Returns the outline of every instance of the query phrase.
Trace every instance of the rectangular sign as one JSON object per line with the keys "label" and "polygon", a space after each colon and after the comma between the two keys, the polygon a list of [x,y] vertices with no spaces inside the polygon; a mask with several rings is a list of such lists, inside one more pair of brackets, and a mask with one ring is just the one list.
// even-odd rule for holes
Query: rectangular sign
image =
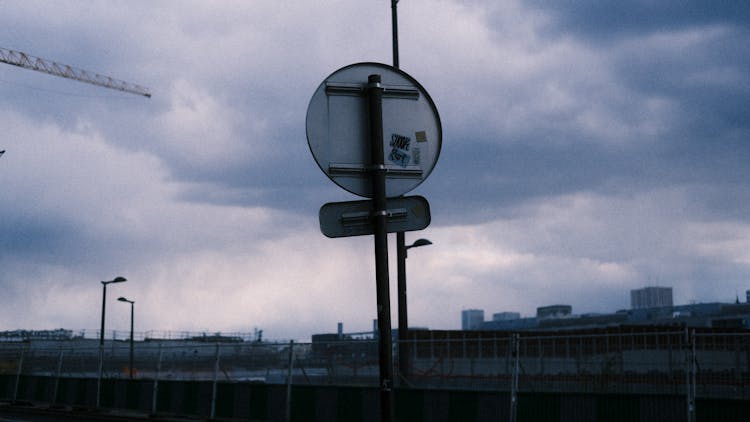
{"label": "rectangular sign", "polygon": [[[319,217],[321,232],[326,236],[331,238],[370,235],[374,234],[374,229],[371,223],[372,201],[368,200],[356,201],[329,203],[322,206],[319,213]],[[420,196],[387,198],[387,232],[391,233],[422,230],[428,226],[431,220],[429,204],[425,198]]]}

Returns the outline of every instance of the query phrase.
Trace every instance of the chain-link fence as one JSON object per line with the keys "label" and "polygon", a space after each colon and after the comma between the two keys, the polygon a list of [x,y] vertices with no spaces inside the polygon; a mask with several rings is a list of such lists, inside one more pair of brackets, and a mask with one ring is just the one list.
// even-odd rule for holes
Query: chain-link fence
{"label": "chain-link fence", "polygon": [[[102,378],[125,378],[179,380],[209,380],[215,378],[232,381],[254,381],[276,383],[284,383],[286,378],[291,343],[196,343],[179,341],[171,342],[133,342],[132,355],[130,345],[127,341],[106,341],[102,350]],[[95,378],[99,377],[100,348],[96,342],[69,341],[38,346],[33,343],[0,343],[0,373],[48,376]],[[307,355],[310,344],[294,344],[292,350],[301,357]]]}
{"label": "chain-link fence", "polygon": [[[412,331],[407,342],[407,373],[397,373],[397,385],[428,388],[538,392],[622,393],[687,395],[691,397],[750,399],[750,332],[696,332],[692,330],[676,329],[671,331],[607,332],[586,334],[473,332],[469,331]],[[247,340],[241,336],[223,336],[186,340],[150,340],[145,336],[131,344],[128,340],[107,340],[101,350],[97,340],[87,338],[18,342],[0,342],[0,375],[97,378],[108,379],[241,381],[272,384],[341,385],[378,386],[378,341],[372,338],[359,340],[331,335],[306,343]],[[398,342],[394,342],[395,365],[398,369]]]}
{"label": "chain-link fence", "polygon": [[569,392],[592,393],[684,394],[691,389],[693,396],[746,399],[750,398],[750,333],[697,333],[691,330],[649,332],[563,335],[557,334],[524,334],[499,337],[485,337],[486,333],[463,332],[459,338],[452,332],[426,332],[423,339],[413,341],[411,345],[412,372],[408,378],[411,384],[426,388],[435,387],[508,390],[515,384],[520,392]]}

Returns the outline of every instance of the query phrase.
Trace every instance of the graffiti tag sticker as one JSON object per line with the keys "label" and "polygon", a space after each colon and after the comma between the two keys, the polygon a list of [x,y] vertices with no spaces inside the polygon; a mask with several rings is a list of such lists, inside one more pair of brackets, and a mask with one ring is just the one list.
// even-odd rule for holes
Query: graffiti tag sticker
{"label": "graffiti tag sticker", "polygon": [[387,158],[392,162],[403,167],[407,167],[412,159],[410,150],[411,142],[411,138],[403,135],[396,134],[392,134],[390,144],[391,150]]}

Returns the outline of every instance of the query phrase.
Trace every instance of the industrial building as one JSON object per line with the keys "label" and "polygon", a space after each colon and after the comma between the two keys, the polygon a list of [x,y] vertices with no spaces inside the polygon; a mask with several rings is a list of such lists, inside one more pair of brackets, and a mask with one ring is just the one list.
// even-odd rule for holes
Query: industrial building
{"label": "industrial building", "polygon": [[673,292],[671,287],[646,287],[644,288],[631,290],[631,309],[617,311],[613,313],[596,313],[574,314],[571,305],[558,304],[539,307],[534,317],[514,318],[515,312],[495,313],[491,321],[484,321],[484,310],[474,309],[462,311],[462,330],[541,330],[586,329],[618,326],[647,325],[669,326],[676,325],[692,327],[750,328],[750,290],[747,294],[748,302],[739,303],[739,298],[733,303],[703,303],[680,305],[673,305]]}

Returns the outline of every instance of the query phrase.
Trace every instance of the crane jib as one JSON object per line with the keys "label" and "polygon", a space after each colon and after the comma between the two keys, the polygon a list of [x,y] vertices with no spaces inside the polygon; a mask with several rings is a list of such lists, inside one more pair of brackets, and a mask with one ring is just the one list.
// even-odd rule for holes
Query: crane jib
{"label": "crane jib", "polygon": [[7,49],[0,47],[0,62],[61,77],[125,92],[143,96],[150,98],[151,94],[145,87],[98,74],[89,72],[85,70],[66,65],[29,55],[25,53]]}

